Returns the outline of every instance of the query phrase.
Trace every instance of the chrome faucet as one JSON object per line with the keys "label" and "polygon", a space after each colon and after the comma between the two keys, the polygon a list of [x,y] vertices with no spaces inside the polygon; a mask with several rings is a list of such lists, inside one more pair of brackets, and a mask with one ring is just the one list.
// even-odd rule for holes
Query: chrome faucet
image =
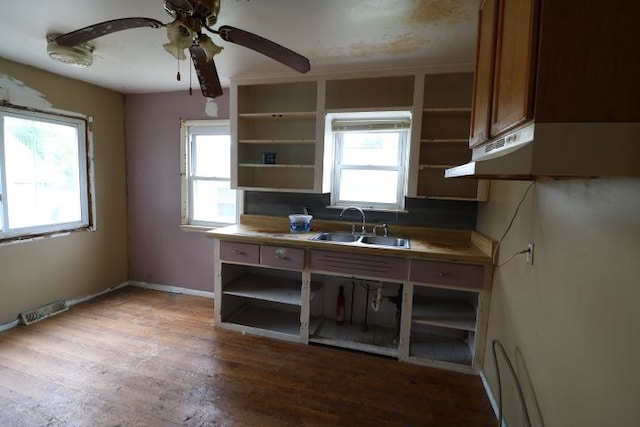
{"label": "chrome faucet", "polygon": [[384,233],[383,235],[384,237],[388,237],[388,228],[387,224],[383,224],[379,225],[375,225],[372,230],[373,234],[377,236],[377,230],[378,228],[382,228]]}
{"label": "chrome faucet", "polygon": [[[360,208],[355,206],[349,206],[345,208],[344,208],[340,214],[339,216],[342,217],[345,211],[350,210],[355,210],[359,211],[362,216],[362,228],[361,230],[364,235],[366,232],[366,219],[364,211]],[[352,227],[352,232],[355,231],[353,225]]]}

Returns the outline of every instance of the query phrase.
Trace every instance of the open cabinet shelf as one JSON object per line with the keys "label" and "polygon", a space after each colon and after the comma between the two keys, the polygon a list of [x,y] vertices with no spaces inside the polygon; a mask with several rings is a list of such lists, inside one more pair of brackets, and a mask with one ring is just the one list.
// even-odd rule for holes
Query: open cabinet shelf
{"label": "open cabinet shelf", "polygon": [[223,294],[274,302],[300,306],[301,304],[301,287],[300,282],[292,279],[275,279],[254,274],[247,274],[235,279],[225,286],[223,290]]}
{"label": "open cabinet shelf", "polygon": [[473,76],[470,72],[457,74],[425,74],[424,79],[423,106],[421,113],[419,154],[416,197],[453,200],[486,200],[486,183],[479,185],[478,179],[444,179],[444,170],[471,161],[471,151],[469,147],[469,134],[471,114],[471,103]]}
{"label": "open cabinet shelf", "polygon": [[279,334],[292,337],[297,339],[300,335],[300,312],[280,310],[273,307],[264,307],[250,304],[246,304],[225,319],[225,323],[249,327],[258,330],[270,331],[272,334]]}
{"label": "open cabinet shelf", "polygon": [[473,356],[467,339],[463,336],[454,336],[436,333],[431,333],[411,328],[411,342],[409,348],[409,356],[416,359],[431,360],[459,365],[469,366],[472,364]]}
{"label": "open cabinet shelf", "polygon": [[[303,82],[244,84],[236,86],[237,99],[235,115],[235,127],[232,127],[232,138],[236,144],[235,157],[232,161],[232,183],[235,187],[252,190],[310,192],[316,190],[316,174],[318,130],[317,110],[318,84],[314,81]],[[272,159],[269,163],[265,161],[266,153]]]}
{"label": "open cabinet shelf", "polygon": [[313,331],[309,338],[309,342],[360,351],[365,351],[370,353],[392,357],[398,357],[399,353],[397,342],[394,340],[395,336],[395,331],[391,328],[380,326],[371,326],[364,330],[362,324],[356,323],[352,324],[348,323],[341,325],[337,325],[334,319],[318,318],[321,320],[318,325],[317,329]]}

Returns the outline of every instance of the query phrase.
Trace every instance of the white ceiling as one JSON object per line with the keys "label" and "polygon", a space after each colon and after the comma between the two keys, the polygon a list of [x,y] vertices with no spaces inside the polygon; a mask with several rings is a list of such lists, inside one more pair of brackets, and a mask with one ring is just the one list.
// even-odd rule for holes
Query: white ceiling
{"label": "white ceiling", "polygon": [[[217,25],[231,25],[262,36],[285,46],[309,58],[312,73],[324,73],[410,67],[422,67],[454,71],[472,68],[475,52],[478,0],[223,0]],[[172,91],[189,88],[189,61],[179,63],[183,82],[177,82],[178,61],[161,47],[166,41],[166,29],[138,28],[111,34],[95,40],[94,64],[84,69],[49,60],[46,49],[46,34],[51,33],[64,33],[99,22],[124,17],[150,17],[168,24],[172,19],[163,9],[163,0],[3,0],[0,18],[0,57],[22,63],[125,93]],[[258,53],[211,36],[214,41],[226,49],[214,58],[223,86],[228,86],[230,77],[288,76],[296,72]],[[192,78],[197,88],[197,78],[194,72]]]}

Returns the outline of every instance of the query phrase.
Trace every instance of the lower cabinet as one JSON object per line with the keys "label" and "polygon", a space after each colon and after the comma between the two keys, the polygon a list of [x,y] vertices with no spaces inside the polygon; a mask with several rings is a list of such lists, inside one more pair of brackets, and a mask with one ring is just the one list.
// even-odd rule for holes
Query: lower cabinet
{"label": "lower cabinet", "polygon": [[485,266],[418,260],[412,260],[409,272],[409,279],[405,289],[403,309],[406,315],[403,319],[403,340],[401,359],[410,362],[464,371],[474,370],[480,368],[484,345],[484,327],[486,323],[487,293],[485,289]]}
{"label": "lower cabinet", "polygon": [[264,268],[256,268],[223,264],[221,297],[220,304],[220,318],[221,322],[230,326],[235,325],[244,331],[249,329],[279,338],[297,341],[301,340],[301,327],[302,287],[300,278],[290,272],[275,270],[262,271]]}
{"label": "lower cabinet", "polygon": [[308,302],[314,299],[315,294],[303,272],[304,262],[304,249],[246,243],[216,241],[216,246],[215,307],[215,317],[216,325],[228,329],[286,340],[306,343],[308,335]]}
{"label": "lower cabinet", "polygon": [[215,312],[217,327],[290,341],[327,345],[393,357],[403,361],[472,373],[480,367],[484,341],[484,331],[490,275],[484,271],[490,267],[412,259],[400,257],[340,252],[259,244],[220,241],[216,239]]}

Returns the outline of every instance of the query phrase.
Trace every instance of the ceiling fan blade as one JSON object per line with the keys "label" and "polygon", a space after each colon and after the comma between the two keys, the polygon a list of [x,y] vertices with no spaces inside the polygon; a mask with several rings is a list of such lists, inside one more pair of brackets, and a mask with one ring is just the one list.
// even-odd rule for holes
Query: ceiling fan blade
{"label": "ceiling fan blade", "polygon": [[124,18],[107,21],[76,30],[66,34],[61,35],[55,38],[56,43],[62,46],[73,46],[87,42],[101,36],[120,31],[140,27],[147,27],[158,28],[163,26],[163,23],[155,19],[138,17]]}
{"label": "ceiling fan blade", "polygon": [[263,54],[301,73],[305,73],[310,70],[310,64],[307,58],[289,49],[269,40],[255,34],[227,25],[219,27],[218,33],[225,41],[238,44]]}
{"label": "ceiling fan blade", "polygon": [[206,54],[204,49],[197,45],[192,45],[189,49],[198,78],[202,92],[205,97],[214,98],[223,94],[223,92],[215,64],[213,60],[209,61],[206,60]]}

